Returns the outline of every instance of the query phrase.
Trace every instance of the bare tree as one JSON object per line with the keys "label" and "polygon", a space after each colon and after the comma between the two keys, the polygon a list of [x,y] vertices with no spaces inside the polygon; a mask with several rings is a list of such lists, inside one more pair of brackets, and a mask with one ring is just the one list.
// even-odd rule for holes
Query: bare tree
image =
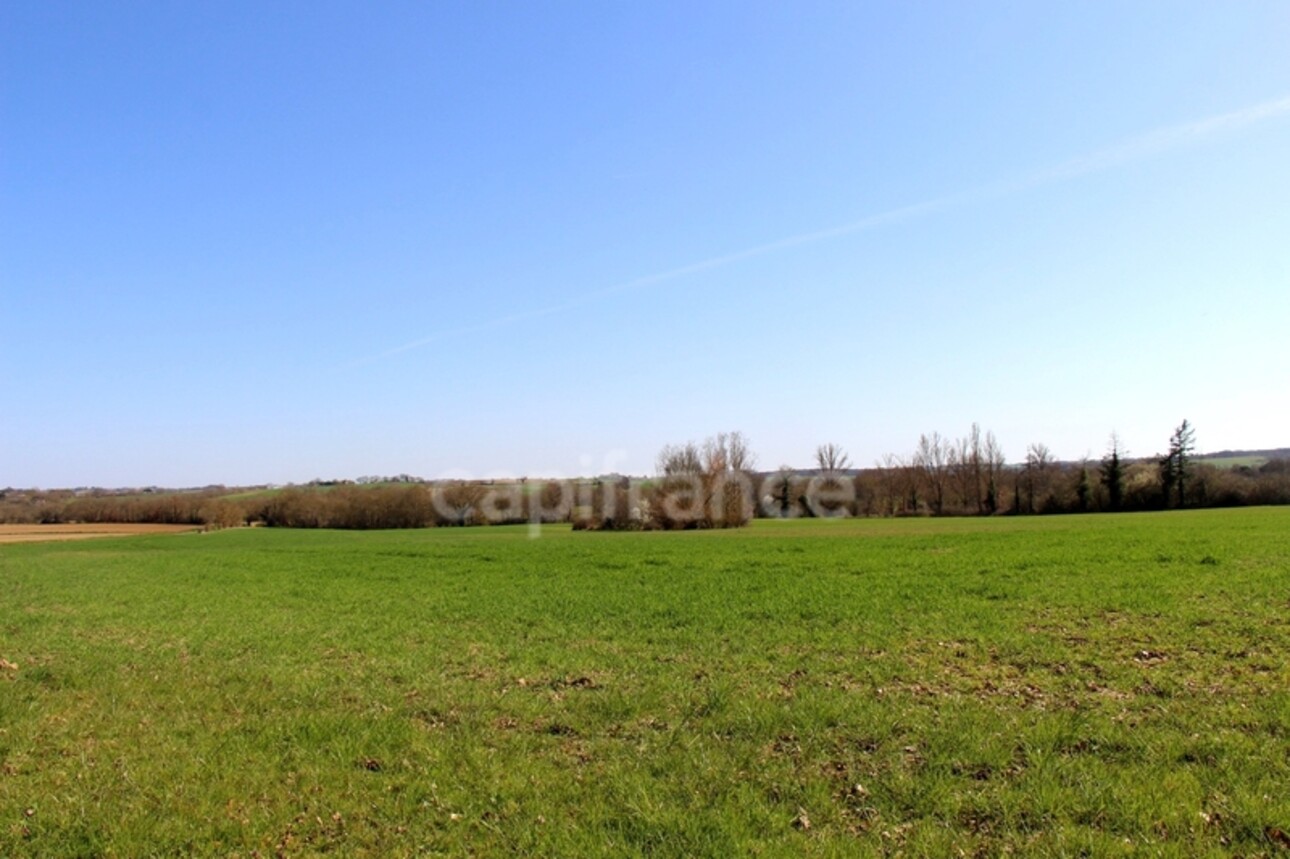
{"label": "bare tree", "polygon": [[752,517],[754,503],[751,481],[746,473],[755,459],[742,432],[720,433],[705,440],[702,446],[691,443],[664,446],[656,462],[661,479],[656,487],[654,502],[659,525],[663,527],[735,527],[745,524]]}
{"label": "bare tree", "polygon": [[1049,469],[1053,462],[1052,453],[1044,443],[1033,443],[1028,446],[1023,476],[1027,494],[1027,512],[1032,514],[1036,512],[1035,500],[1037,495],[1043,494],[1047,488]]}
{"label": "bare tree", "polygon": [[727,472],[729,459],[727,447],[727,437],[725,433],[719,433],[704,440],[702,448],[703,471],[710,475]]}
{"label": "bare tree", "polygon": [[914,455],[906,457],[902,456],[895,458],[898,481],[901,493],[901,507],[904,512],[916,514],[920,511],[921,495],[921,470]]}
{"label": "bare tree", "polygon": [[972,475],[973,501],[978,514],[985,513],[983,480],[984,474],[984,464],[983,460],[984,450],[980,428],[977,423],[973,423],[968,440],[969,467]]}
{"label": "bare tree", "polygon": [[751,450],[748,440],[741,431],[732,431],[727,438],[727,457],[729,466],[732,471],[746,473],[751,471],[755,466],[757,457]]}
{"label": "bare tree", "polygon": [[835,474],[848,468],[851,460],[842,447],[833,443],[827,443],[818,446],[815,455],[816,462],[819,469],[826,474]]}
{"label": "bare tree", "polygon": [[884,455],[882,459],[876,466],[878,472],[882,511],[883,515],[893,515],[902,511],[904,504],[904,497],[901,480],[901,472],[903,464],[898,456],[889,453]]}
{"label": "bare tree", "polygon": [[746,523],[754,513],[754,490],[748,473],[755,458],[749,447],[746,437],[740,432],[719,433],[705,441],[705,499],[709,525],[720,527],[736,527]]}
{"label": "bare tree", "polygon": [[951,476],[960,506],[965,510],[972,510],[978,514],[985,513],[983,478],[984,479],[983,447],[979,424],[973,423],[968,435],[958,440],[950,449]]}
{"label": "bare tree", "polygon": [[994,514],[999,509],[999,483],[1006,464],[1006,460],[1002,450],[993,432],[987,431],[982,451],[982,456],[985,472],[985,487],[984,510],[987,514]]}
{"label": "bare tree", "polygon": [[727,433],[722,432],[705,440],[702,449],[702,462],[704,471],[711,475],[727,472],[748,473],[755,464],[755,457],[750,448],[747,438],[739,430]]}
{"label": "bare tree", "polygon": [[688,442],[682,445],[667,445],[660,451],[657,461],[657,470],[659,475],[666,477],[685,475],[697,475],[702,473],[704,469],[703,458],[697,445],[692,442]]}
{"label": "bare tree", "polygon": [[937,431],[930,435],[921,435],[914,457],[914,463],[927,488],[932,512],[936,515],[941,515],[944,510],[945,494],[950,468],[951,454],[951,446]]}

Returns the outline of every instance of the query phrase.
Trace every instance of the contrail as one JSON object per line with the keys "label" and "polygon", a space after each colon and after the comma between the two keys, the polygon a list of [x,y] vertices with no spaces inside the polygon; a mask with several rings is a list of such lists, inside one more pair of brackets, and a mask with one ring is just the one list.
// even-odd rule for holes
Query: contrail
{"label": "contrail", "polygon": [[484,331],[569,310],[612,294],[629,291],[787,249],[880,228],[971,203],[1018,193],[1115,168],[1223,133],[1243,129],[1290,113],[1290,95],[1249,107],[1147,132],[1021,177],[877,213],[858,220],[815,231],[798,234],[585,292],[559,303],[489,319],[472,325],[444,329],[354,362],[362,365],[428,345],[447,338]]}
{"label": "contrail", "polygon": [[1002,186],[1008,192],[1026,190],[1110,169],[1147,158],[1221,133],[1239,130],[1290,113],[1290,95],[1246,108],[1144,133],[1030,175],[1019,181]]}
{"label": "contrail", "polygon": [[810,233],[793,236],[593,290],[588,291],[563,302],[493,318],[476,324],[441,330],[368,357],[354,363],[366,363],[422,347],[446,338],[483,331],[552,314],[577,307],[612,294],[627,291],[720,267],[739,261],[795,246],[811,243],[908,219],[948,207],[958,200],[954,196],[886,211],[854,222]]}

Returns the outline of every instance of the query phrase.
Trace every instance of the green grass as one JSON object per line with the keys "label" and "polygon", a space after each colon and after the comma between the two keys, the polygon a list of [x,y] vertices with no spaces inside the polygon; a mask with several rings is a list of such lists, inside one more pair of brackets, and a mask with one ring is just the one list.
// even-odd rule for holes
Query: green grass
{"label": "green grass", "polygon": [[1222,469],[1230,469],[1244,467],[1255,469],[1259,468],[1268,462],[1268,458],[1264,456],[1230,456],[1226,457],[1204,457],[1196,461]]}
{"label": "green grass", "polygon": [[251,530],[0,548],[0,656],[19,667],[0,669],[0,856],[280,855],[920,855],[1285,855],[1290,831],[1290,508],[1012,519],[756,523],[744,532],[614,534],[509,528],[352,533]]}

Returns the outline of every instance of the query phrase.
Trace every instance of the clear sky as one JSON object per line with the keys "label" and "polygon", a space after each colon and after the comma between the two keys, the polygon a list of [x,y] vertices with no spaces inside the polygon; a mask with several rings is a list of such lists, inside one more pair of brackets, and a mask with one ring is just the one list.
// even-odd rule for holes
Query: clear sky
{"label": "clear sky", "polygon": [[407,472],[428,477],[648,472],[661,445],[742,429],[765,467],[809,465],[816,444],[836,441],[861,465],[912,449],[922,431],[961,436],[974,420],[997,434],[1012,461],[1038,440],[1060,457],[1100,456],[1116,430],[1133,456],[1159,452],[1183,417],[1193,421],[1201,450],[1290,445],[1290,5],[1283,2],[902,3],[311,3],[0,3],[0,486],[244,484]]}

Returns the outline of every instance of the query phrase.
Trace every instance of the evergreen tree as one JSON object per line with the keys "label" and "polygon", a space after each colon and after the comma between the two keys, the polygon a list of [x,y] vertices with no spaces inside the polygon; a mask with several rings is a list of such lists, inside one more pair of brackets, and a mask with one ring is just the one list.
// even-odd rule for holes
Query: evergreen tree
{"label": "evergreen tree", "polygon": [[1174,488],[1177,488],[1177,506],[1182,507],[1186,501],[1186,483],[1189,475],[1191,458],[1194,450],[1194,429],[1185,418],[1171,436],[1168,453],[1160,459],[1160,472],[1165,504],[1168,508]]}
{"label": "evergreen tree", "polygon": [[1113,433],[1110,442],[1110,449],[1102,461],[1100,469],[1101,482],[1106,487],[1108,495],[1108,506],[1113,511],[1119,511],[1123,503],[1125,467],[1123,455],[1117,435]]}
{"label": "evergreen tree", "polygon": [[1089,505],[1089,499],[1091,492],[1088,467],[1082,465],[1080,470],[1076,487],[1076,493],[1079,512],[1087,512]]}

